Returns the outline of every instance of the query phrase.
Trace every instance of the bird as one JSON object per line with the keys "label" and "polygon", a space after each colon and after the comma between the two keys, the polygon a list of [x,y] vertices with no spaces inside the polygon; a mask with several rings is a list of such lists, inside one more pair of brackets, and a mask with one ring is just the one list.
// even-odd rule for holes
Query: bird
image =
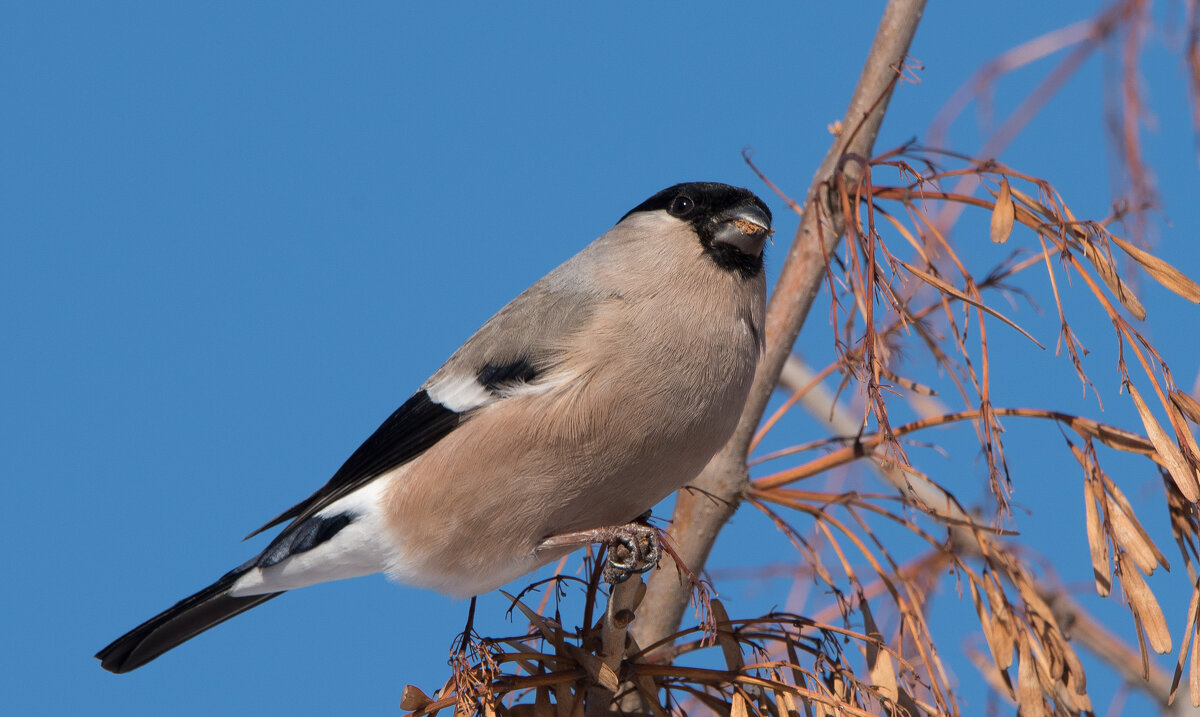
{"label": "bird", "polygon": [[750,190],[714,182],[684,182],[659,191],[628,212],[609,230],[502,307],[362,443],[323,486],[246,537],[285,525],[261,553],[110,643],[95,655],[105,670],[121,674],[140,667],[199,634],[286,591],[333,580],[383,573],[396,582],[466,598],[489,592],[590,542],[617,541],[638,553],[625,568],[646,569],[637,560],[658,561],[640,549],[638,517],[695,477],[732,434],[746,401],[762,349],[765,308],[764,244],[773,232],[771,209]]}

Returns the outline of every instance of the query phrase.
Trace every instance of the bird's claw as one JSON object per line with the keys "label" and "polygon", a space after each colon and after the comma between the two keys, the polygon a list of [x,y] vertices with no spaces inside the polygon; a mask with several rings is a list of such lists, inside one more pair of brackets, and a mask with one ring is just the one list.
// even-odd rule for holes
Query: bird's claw
{"label": "bird's claw", "polygon": [[613,585],[623,582],[633,575],[645,573],[658,566],[662,556],[662,549],[657,529],[640,523],[631,523],[617,528],[608,543],[608,551],[603,576],[604,580]]}

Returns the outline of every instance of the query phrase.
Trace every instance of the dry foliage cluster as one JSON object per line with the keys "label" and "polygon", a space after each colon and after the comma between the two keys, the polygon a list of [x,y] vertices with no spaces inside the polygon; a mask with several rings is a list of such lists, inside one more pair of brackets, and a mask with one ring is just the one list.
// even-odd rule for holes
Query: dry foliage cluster
{"label": "dry foliage cluster", "polygon": [[[1136,295],[1140,277],[1148,277],[1192,303],[1200,303],[1200,286],[1145,248],[1144,210],[1153,205],[1154,191],[1137,140],[1146,109],[1140,105],[1138,59],[1150,20],[1149,0],[1123,0],[1089,20],[1030,41],[986,66],[934,122],[934,140],[971,99],[982,97],[1003,73],[1063,49],[1067,54],[988,140],[980,156],[995,156],[1088,56],[1107,43],[1118,51],[1108,112],[1127,181],[1110,217],[1079,219],[1051,183],[999,163],[912,144],[868,158],[848,154],[827,184],[829,204],[788,202],[797,211],[829,214],[821,226],[844,226],[844,239],[823,276],[836,337],[829,365],[780,382],[791,397],[761,424],[755,444],[798,404],[812,402],[832,418],[835,435],[755,458],[761,466],[780,466],[750,481],[743,498],[774,521],[793,543],[804,575],[831,599],[827,609],[809,616],[779,613],[732,620],[707,583],[680,570],[679,579],[691,581],[700,624],[640,647],[627,631],[646,588],[639,579],[620,584],[604,601],[598,553],[587,560],[587,580],[558,577],[512,600],[530,630],[508,638],[482,638],[467,631],[454,655],[454,677],[431,698],[410,685],[402,705],[419,717],[440,711],[547,717],[711,712],[732,717],[798,717],[802,715],[959,715],[962,709],[929,623],[928,597],[948,580],[973,602],[988,653],[969,655],[998,694],[1018,706],[1023,716],[1088,714],[1093,710],[1078,649],[1082,644],[1130,681],[1142,679],[1166,710],[1185,681],[1183,703],[1200,706],[1200,512],[1200,449],[1194,436],[1200,404],[1176,384],[1166,361],[1138,328],[1147,313]],[[997,297],[1023,293],[1036,285],[1045,304],[1057,308],[1057,348],[1087,390],[1095,391],[1065,302],[1067,291],[1084,298],[1111,323],[1122,392],[1135,406],[1144,434],[1041,407],[1003,405],[995,399],[988,340],[1011,329],[1042,345],[998,306]],[[1005,421],[1041,421],[1064,436],[1064,450],[1077,460],[1096,592],[1106,597],[1117,587],[1131,615],[1131,641],[1113,639],[1013,541],[1012,485],[1004,429]],[[1147,530],[1124,491],[1129,485],[1105,470],[1116,452],[1138,456],[1161,475],[1171,526],[1193,594],[1186,615],[1166,615],[1144,578],[1170,562]],[[989,480],[990,512],[964,505],[908,453],[932,429],[956,424],[972,427]],[[961,210],[990,213],[990,240],[1024,247],[995,267],[971,267],[949,236]],[[814,487],[811,480],[852,463],[870,468],[885,491],[869,493]],[[1194,99],[1200,96],[1200,2],[1178,3]],[[939,407],[918,377],[899,375],[904,365],[952,380],[958,408]],[[879,527],[904,530],[924,549],[899,555]],[[1178,664],[1172,680],[1147,654],[1174,650]],[[834,400],[814,398],[820,386],[837,384]],[[899,404],[918,419],[893,421]],[[897,79],[913,72],[912,66],[895,67]],[[837,235],[819,238],[837,247]]]}

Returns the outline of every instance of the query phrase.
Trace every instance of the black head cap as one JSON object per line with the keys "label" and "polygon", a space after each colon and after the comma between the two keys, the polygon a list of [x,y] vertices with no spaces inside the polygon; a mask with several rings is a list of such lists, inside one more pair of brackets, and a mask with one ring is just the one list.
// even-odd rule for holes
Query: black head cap
{"label": "black head cap", "polygon": [[[762,244],[771,231],[772,214],[765,203],[749,190],[720,183],[704,182],[689,182],[675,185],[657,193],[623,216],[622,220],[636,213],[662,210],[675,217],[691,224],[705,250],[716,263],[725,269],[738,272],[745,278],[756,276],[762,271]],[[748,241],[742,227],[750,228],[752,238]]]}

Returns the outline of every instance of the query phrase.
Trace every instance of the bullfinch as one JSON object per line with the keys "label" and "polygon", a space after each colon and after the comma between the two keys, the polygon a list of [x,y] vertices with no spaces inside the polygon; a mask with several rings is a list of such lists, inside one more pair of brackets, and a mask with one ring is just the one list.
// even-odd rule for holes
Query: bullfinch
{"label": "bullfinch", "polygon": [[625,214],[612,228],[508,303],[472,336],[356,450],[322,487],[253,533],[285,525],[261,553],[113,642],[96,654],[103,668],[117,674],[133,670],[215,625],[293,589],[323,582],[382,572],[395,581],[462,597],[488,592],[590,542],[622,542],[638,553],[640,523],[630,523],[694,477],[731,435],[745,402],[762,348],[765,306],[764,243],[771,233],[771,211],[749,190],[718,183],[690,182],[660,191]]}

